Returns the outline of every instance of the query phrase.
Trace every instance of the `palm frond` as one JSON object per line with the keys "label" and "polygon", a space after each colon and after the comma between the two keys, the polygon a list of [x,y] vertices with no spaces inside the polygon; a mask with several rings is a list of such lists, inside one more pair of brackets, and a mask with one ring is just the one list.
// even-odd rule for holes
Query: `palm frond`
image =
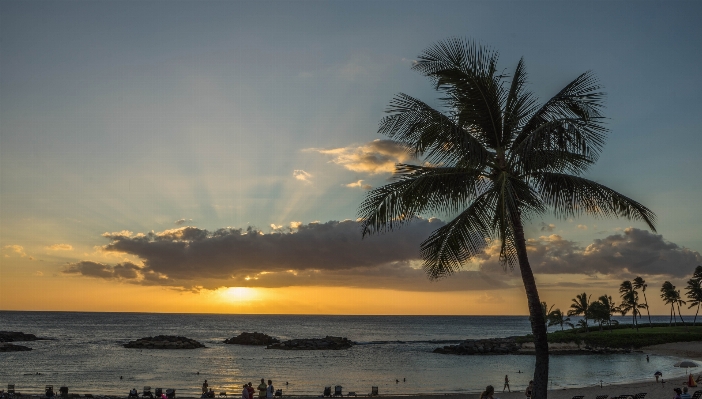
{"label": "palm frond", "polygon": [[507,97],[504,103],[503,120],[503,137],[502,142],[507,143],[511,141],[521,126],[523,120],[534,112],[536,100],[531,92],[526,92],[524,88],[527,82],[527,75],[525,69],[523,58],[521,58],[515,70]]}
{"label": "palm frond", "polygon": [[566,174],[544,172],[534,175],[536,188],[546,204],[554,208],[556,216],[565,218],[573,216],[578,216],[584,213],[598,217],[623,217],[633,220],[639,220],[645,222],[651,230],[655,232],[655,215],[652,211],[641,204],[607,187],[587,179]]}
{"label": "palm frond", "polygon": [[471,132],[474,136],[478,137],[492,148],[501,148],[503,144],[501,105],[505,97],[505,91],[501,83],[503,77],[496,75],[497,53],[474,42],[465,41],[458,38],[452,38],[428,48],[420,55],[417,63],[413,67],[434,81],[437,89],[447,93],[448,97],[443,99],[454,110],[458,125]]}
{"label": "palm frond", "polygon": [[421,244],[420,251],[424,261],[423,268],[427,275],[432,279],[436,279],[450,275],[459,270],[467,260],[481,253],[493,235],[490,225],[491,213],[496,198],[493,191],[486,191],[476,198],[468,208],[450,222],[435,231]]}
{"label": "palm frond", "polygon": [[486,182],[480,178],[480,171],[473,169],[445,167],[431,167],[412,165],[398,164],[396,171],[397,181],[375,189],[369,192],[366,198],[359,207],[359,216],[362,221],[361,225],[363,236],[376,232],[391,231],[424,212],[431,211],[447,214],[457,213],[464,209],[472,199],[477,197],[485,190]]}
{"label": "palm frond", "polygon": [[578,77],[547,102],[529,118],[512,144],[511,149],[513,156],[524,157],[530,152],[540,149],[559,149],[581,154],[595,161],[603,147],[607,130],[603,124],[603,118],[600,113],[604,96],[592,72],[586,72]]}
{"label": "palm frond", "polygon": [[468,132],[456,124],[452,119],[421,101],[405,94],[401,93],[392,100],[387,111],[390,115],[383,118],[380,123],[378,132],[407,145],[411,148],[415,156],[424,156],[427,161],[433,164],[449,164],[454,166],[469,165],[483,165],[488,155],[487,151],[481,142]]}

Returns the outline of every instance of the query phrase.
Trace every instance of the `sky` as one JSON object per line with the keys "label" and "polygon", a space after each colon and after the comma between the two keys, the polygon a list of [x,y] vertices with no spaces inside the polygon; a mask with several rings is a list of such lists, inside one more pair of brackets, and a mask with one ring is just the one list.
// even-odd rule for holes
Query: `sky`
{"label": "sky", "polygon": [[702,156],[701,3],[697,1],[616,2],[488,1],[353,1],[235,1],[96,1],[0,1],[0,309],[11,310],[339,314],[529,314],[519,271],[501,266],[495,242],[454,276],[431,282],[422,271],[418,245],[451,216],[428,214],[396,232],[361,239],[356,210],[369,191],[391,181],[395,163],[409,161],[401,148],[378,133],[378,124],[393,96],[403,92],[437,106],[439,95],[428,80],[410,68],[420,52],[433,44],[451,37],[467,38],[499,51],[499,68],[509,74],[523,57],[531,89],[543,103],[584,71],[593,71],[606,93],[607,143],[597,164],[585,175],[644,204],[657,214],[656,234],[642,223],[621,219],[558,219],[547,213],[526,224],[529,254],[542,299],[565,310],[577,293],[616,296],[620,281],[642,275],[647,280],[651,313],[667,315],[668,309],[657,296],[666,279],[682,289],[702,258]]}

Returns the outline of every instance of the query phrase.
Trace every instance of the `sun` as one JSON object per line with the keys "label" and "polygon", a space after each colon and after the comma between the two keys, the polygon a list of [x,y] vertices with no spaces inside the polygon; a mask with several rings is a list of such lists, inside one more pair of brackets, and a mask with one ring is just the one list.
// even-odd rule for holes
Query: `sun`
{"label": "sun", "polygon": [[252,288],[244,287],[230,287],[222,290],[220,294],[222,298],[230,302],[245,302],[250,301],[255,299],[259,296],[257,290]]}

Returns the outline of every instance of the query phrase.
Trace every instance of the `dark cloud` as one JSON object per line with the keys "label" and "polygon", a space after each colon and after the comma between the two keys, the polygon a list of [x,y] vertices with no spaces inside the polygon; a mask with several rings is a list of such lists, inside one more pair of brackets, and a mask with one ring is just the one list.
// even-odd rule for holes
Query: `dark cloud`
{"label": "dark cloud", "polygon": [[[531,266],[535,273],[558,273],[591,275],[597,273],[615,276],[646,275],[664,275],[676,277],[684,277],[690,275],[696,266],[702,263],[702,257],[699,252],[693,251],[666,240],[660,235],[636,228],[627,228],[620,234],[614,234],[602,239],[596,239],[585,248],[575,242],[564,239],[558,235],[543,236],[537,239],[528,240],[529,257]],[[498,263],[495,255],[483,256],[483,268],[488,269],[496,269]]]}
{"label": "dark cloud", "polygon": [[[222,229],[212,232],[194,227],[184,227],[161,232],[135,235],[127,231],[102,234],[112,241],[102,248],[106,251],[130,254],[141,259],[144,266],[134,271],[131,282],[150,285],[215,288],[225,285],[268,287],[326,285],[423,291],[504,288],[509,286],[496,277],[477,271],[464,271],[438,282],[430,282],[419,266],[419,245],[434,230],[444,225],[439,219],[417,219],[408,225],[392,233],[369,236],[362,240],[359,222],[353,221],[301,224],[284,231],[279,230],[266,234],[256,229]],[[64,272],[102,278],[117,278],[121,265],[111,266],[87,261],[70,265]]]}
{"label": "dark cloud", "polygon": [[554,231],[556,226],[553,224],[547,224],[543,222],[541,222],[539,226],[541,231],[551,232]]}
{"label": "dark cloud", "polygon": [[[507,289],[521,284],[519,273],[506,271],[498,259],[499,246],[491,245],[476,260],[481,270],[462,271],[437,282],[429,281],[420,266],[419,245],[430,233],[445,223],[436,219],[417,219],[412,223],[392,233],[361,238],[358,221],[350,221],[302,224],[265,234],[255,228],[241,229],[228,228],[212,231],[191,227],[135,235],[127,231],[103,234],[110,241],[102,250],[128,254],[139,258],[144,266],[137,266],[128,262],[113,266],[87,261],[70,264],[65,268],[64,273],[131,282],[136,284],[163,285],[188,289],[215,288],[226,286],[273,287],[296,286],[336,286],[425,291]],[[601,274],[619,278],[634,275],[663,275],[680,278],[689,275],[696,265],[702,263],[700,254],[667,241],[661,236],[630,227],[619,234],[596,240],[586,247],[555,234],[528,240],[528,249],[531,266],[536,274],[577,274],[590,276]]]}
{"label": "dark cloud", "polygon": [[100,263],[89,261],[83,261],[69,264],[64,268],[63,273],[70,274],[78,274],[89,277],[93,277],[107,279],[137,279],[139,276],[140,267],[134,264],[127,262],[112,266]]}

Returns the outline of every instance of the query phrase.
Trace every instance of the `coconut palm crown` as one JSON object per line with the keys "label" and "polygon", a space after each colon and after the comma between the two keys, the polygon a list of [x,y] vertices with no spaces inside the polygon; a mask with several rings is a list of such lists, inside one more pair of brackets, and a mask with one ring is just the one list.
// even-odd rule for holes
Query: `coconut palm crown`
{"label": "coconut palm crown", "polygon": [[459,270],[466,261],[481,253],[492,242],[499,242],[502,263],[510,267],[518,264],[526,290],[536,349],[534,399],[545,399],[548,373],[548,351],[545,322],[533,274],[528,261],[523,225],[525,221],[550,209],[557,217],[568,218],[585,214],[602,217],[623,217],[642,221],[655,231],[653,212],[636,201],[582,176],[596,161],[604,144],[607,131],[601,111],[604,94],[592,72],[584,72],[542,105],[526,87],[527,77],[523,60],[519,61],[512,75],[508,76],[497,68],[498,54],[491,49],[459,38],[452,38],[433,45],[420,54],[413,68],[431,80],[441,95],[441,108],[436,108],[407,94],[396,94],[379,126],[379,132],[407,146],[409,152],[424,163],[396,165],[395,181],[370,191],[359,209],[363,235],[390,231],[420,216],[441,214],[452,220],[433,232],[420,246],[424,269],[432,280],[449,275]]}

